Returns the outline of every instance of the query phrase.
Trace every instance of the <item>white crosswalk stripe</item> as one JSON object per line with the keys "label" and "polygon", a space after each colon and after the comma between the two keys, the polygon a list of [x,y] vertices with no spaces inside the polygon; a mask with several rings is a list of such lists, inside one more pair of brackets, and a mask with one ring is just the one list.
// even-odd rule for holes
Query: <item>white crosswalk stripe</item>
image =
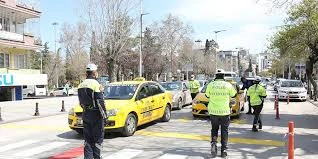
{"label": "white crosswalk stripe", "polygon": [[10,150],[22,147],[38,142],[40,141],[34,140],[26,140],[24,141],[23,141],[15,143],[10,144],[0,147],[0,152],[4,152]]}
{"label": "white crosswalk stripe", "polygon": [[28,157],[42,153],[48,151],[52,150],[59,147],[63,146],[67,144],[69,144],[69,142],[54,142],[40,146],[36,147],[23,151],[20,152],[15,154],[15,156],[19,156]]}
{"label": "white crosswalk stripe", "polygon": [[134,157],[135,157],[143,152],[143,150],[129,149],[125,149],[121,150],[115,153],[108,156],[104,156],[103,154],[103,158],[108,159],[130,159]]}
{"label": "white crosswalk stripe", "polygon": [[167,153],[168,154],[165,154],[159,157],[158,159],[185,159],[189,156],[184,155],[180,155]]}

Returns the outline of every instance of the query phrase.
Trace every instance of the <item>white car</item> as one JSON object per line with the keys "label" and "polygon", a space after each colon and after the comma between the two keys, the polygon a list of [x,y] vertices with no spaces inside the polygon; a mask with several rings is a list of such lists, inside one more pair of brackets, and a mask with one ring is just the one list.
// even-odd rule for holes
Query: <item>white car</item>
{"label": "white car", "polygon": [[160,83],[162,87],[166,90],[171,92],[173,96],[173,108],[182,109],[183,106],[188,105],[192,103],[192,99],[190,91],[188,85],[189,85],[188,82],[176,81],[174,82],[164,82]]}
{"label": "white car", "polygon": [[307,91],[304,86],[302,82],[299,80],[281,80],[279,84],[280,86],[278,90],[278,99],[287,99],[289,95],[289,99],[297,99],[302,101],[306,101],[307,95]]}
{"label": "white car", "polygon": [[[67,92],[65,88],[66,87],[59,87],[57,88],[56,88],[52,91],[50,92],[50,96],[67,96]],[[74,95],[75,94],[74,90],[70,87],[68,92],[70,96],[71,95]]]}

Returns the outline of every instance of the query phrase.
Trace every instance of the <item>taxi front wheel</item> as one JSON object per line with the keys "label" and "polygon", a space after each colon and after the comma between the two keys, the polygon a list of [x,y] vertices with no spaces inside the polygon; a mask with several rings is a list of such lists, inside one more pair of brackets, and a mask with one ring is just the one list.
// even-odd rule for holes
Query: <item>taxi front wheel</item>
{"label": "taxi front wheel", "polygon": [[137,120],[135,115],[130,113],[127,117],[124,128],[123,129],[122,134],[127,137],[130,136],[131,136],[135,133],[137,125]]}
{"label": "taxi front wheel", "polygon": [[171,109],[169,105],[168,104],[165,108],[164,114],[161,120],[163,122],[168,122],[171,118]]}

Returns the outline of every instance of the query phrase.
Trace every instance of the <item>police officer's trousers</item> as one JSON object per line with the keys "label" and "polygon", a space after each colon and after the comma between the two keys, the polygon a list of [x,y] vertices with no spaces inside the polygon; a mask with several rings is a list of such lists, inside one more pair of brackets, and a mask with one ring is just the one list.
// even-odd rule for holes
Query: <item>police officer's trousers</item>
{"label": "police officer's trousers", "polygon": [[84,159],[100,159],[101,157],[102,145],[104,137],[104,122],[100,113],[97,109],[92,111],[84,111],[83,114],[83,121],[84,131],[83,129],[85,143],[84,146]]}
{"label": "police officer's trousers", "polygon": [[223,116],[210,115],[211,123],[212,127],[211,132],[211,145],[217,143],[218,133],[219,128],[221,125],[221,145],[222,143],[221,151],[223,151],[227,149],[228,137],[228,129],[230,122],[230,117],[229,115]]}
{"label": "police officer's trousers", "polygon": [[260,114],[263,108],[263,104],[260,105],[254,106],[252,106],[252,107],[254,111],[254,117],[253,126],[256,126],[258,123],[261,127],[262,126],[262,122],[261,119]]}

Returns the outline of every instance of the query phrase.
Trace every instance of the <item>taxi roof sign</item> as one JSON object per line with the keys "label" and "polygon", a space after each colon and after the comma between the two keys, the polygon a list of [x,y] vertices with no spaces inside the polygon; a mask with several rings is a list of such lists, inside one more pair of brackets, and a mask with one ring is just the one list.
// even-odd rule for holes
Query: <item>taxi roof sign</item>
{"label": "taxi roof sign", "polygon": [[146,79],[142,77],[138,77],[133,80],[135,81],[146,81]]}

